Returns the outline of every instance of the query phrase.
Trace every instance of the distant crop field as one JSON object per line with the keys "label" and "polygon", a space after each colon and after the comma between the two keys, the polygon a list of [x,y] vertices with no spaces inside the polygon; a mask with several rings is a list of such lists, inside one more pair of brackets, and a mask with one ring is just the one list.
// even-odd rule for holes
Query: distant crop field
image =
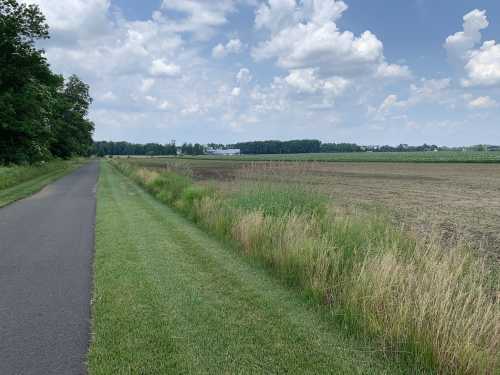
{"label": "distant crop field", "polygon": [[345,153],[320,153],[298,154],[273,154],[251,155],[227,156],[211,156],[207,155],[201,156],[183,156],[182,158],[204,159],[211,160],[235,160],[250,161],[267,160],[290,161],[307,161],[330,162],[400,162],[427,163],[500,163],[500,151],[491,151],[487,152],[473,151],[439,151],[435,152],[367,152]]}

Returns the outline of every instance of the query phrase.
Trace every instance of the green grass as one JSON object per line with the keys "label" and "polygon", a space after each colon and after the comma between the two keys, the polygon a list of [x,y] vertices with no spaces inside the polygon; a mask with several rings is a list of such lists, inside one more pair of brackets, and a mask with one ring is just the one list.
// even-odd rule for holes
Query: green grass
{"label": "green grass", "polygon": [[0,207],[4,206],[15,201],[28,196],[42,189],[43,187],[77,168],[83,164],[83,160],[72,160],[68,161],[53,161],[37,166],[22,166],[0,167]]}
{"label": "green grass", "polygon": [[440,151],[438,152],[368,152],[346,153],[321,153],[299,154],[280,154],[258,155],[220,156],[184,156],[175,158],[192,159],[254,161],[264,161],[268,160],[287,161],[307,161],[330,162],[404,162],[427,163],[500,163],[500,151],[491,151],[487,152],[475,151],[469,151],[465,152],[457,151]]}
{"label": "green grass", "polygon": [[261,183],[250,183],[232,195],[230,204],[237,208],[240,208],[246,211],[260,211],[266,216],[273,216],[277,217],[292,214],[310,214],[322,216],[326,211],[327,197],[317,194],[315,196],[299,185],[276,185]]}
{"label": "green grass", "polygon": [[387,358],[369,343],[356,340],[346,334],[328,308],[316,305],[295,290],[285,287],[262,266],[245,258],[218,242],[151,196],[107,164],[103,162],[99,181],[96,226],[95,286],[92,308],[93,322],[93,338],[88,359],[90,374],[304,374],[361,374],[422,373],[406,368],[401,369],[393,359]]}
{"label": "green grass", "polygon": [[491,369],[498,369],[496,333],[500,316],[497,280],[495,270],[460,243],[448,251],[442,248],[438,237],[418,238],[418,234],[396,228],[379,216],[344,215],[325,206],[325,201],[312,191],[288,189],[281,190],[262,184],[253,187],[245,181],[227,194],[195,183],[187,177],[172,172],[139,167],[134,163],[119,161],[112,164],[120,171],[133,179],[159,199],[173,207],[215,236],[234,245],[241,253],[266,265],[271,272],[287,284],[307,292],[319,302],[335,301],[333,309],[350,328],[352,334],[371,337],[377,340],[383,353],[390,354],[395,350],[412,364],[435,369],[441,373],[489,373]]}

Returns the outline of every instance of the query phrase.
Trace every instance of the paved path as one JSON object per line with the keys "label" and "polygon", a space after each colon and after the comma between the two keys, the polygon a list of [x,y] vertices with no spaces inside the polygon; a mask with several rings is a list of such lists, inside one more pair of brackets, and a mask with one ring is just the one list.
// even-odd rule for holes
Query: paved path
{"label": "paved path", "polygon": [[0,375],[21,374],[85,374],[85,359],[89,338],[91,284],[91,268],[94,243],[95,191],[99,167],[97,162],[92,162],[47,187],[33,196],[0,209]]}

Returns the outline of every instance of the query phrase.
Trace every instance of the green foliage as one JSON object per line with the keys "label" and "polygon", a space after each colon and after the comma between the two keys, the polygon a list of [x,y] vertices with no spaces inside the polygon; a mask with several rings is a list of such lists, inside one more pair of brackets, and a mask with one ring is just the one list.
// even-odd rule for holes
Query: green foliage
{"label": "green foliage", "polygon": [[113,155],[143,155],[154,156],[177,155],[177,148],[174,140],[169,144],[163,145],[155,143],[141,144],[135,144],[127,142],[98,141],[93,143],[93,153],[98,156]]}
{"label": "green foliage", "polygon": [[159,177],[155,179],[151,182],[146,185],[151,191],[157,195],[159,199],[166,203],[172,204],[176,202],[181,196],[185,189],[191,185],[191,180],[187,177],[175,173],[169,172],[163,172]]}
{"label": "green foliage", "polygon": [[18,165],[6,167],[0,167],[0,207],[10,203],[16,200],[21,199],[38,191],[46,185],[76,168],[82,164],[82,160],[73,159],[68,161],[56,160],[30,165]]}
{"label": "green foliage", "polygon": [[211,197],[215,196],[215,189],[211,187],[200,186],[196,185],[190,185],[183,190],[181,196],[182,207],[184,207],[187,209],[192,209],[196,202],[200,201],[206,197]]}
{"label": "green foliage", "polygon": [[300,186],[286,185],[274,186],[276,185],[255,184],[248,187],[234,195],[232,202],[235,206],[246,211],[259,211],[268,216],[281,216],[293,213],[298,214],[305,214],[321,216],[325,215],[327,200],[323,195],[317,194],[312,194]]}
{"label": "green foliage", "polygon": [[86,119],[92,100],[89,93],[89,86],[80,80],[76,75],[72,75],[65,84],[64,88],[58,97],[55,107],[52,130],[52,141],[50,146],[50,150],[53,155],[62,158],[69,158],[75,155],[89,156],[93,142],[91,137],[94,127],[93,123]]}
{"label": "green foliage", "polygon": [[298,140],[284,141],[271,140],[267,141],[258,141],[237,143],[228,147],[233,148],[240,149],[243,154],[276,154],[299,153],[309,153],[320,152],[320,148],[321,142],[318,140]]}
{"label": "green foliage", "polygon": [[[62,76],[52,73],[42,50],[35,48],[35,41],[49,37],[45,18],[37,6],[22,4],[15,0],[0,0],[0,75],[0,163],[32,163],[50,159],[53,155],[67,158],[74,155],[86,155],[91,144],[91,136],[94,126],[86,118],[89,103],[88,89],[78,78],[72,77],[65,85]],[[61,150],[61,144],[66,148]]]}
{"label": "green foliage", "polygon": [[181,146],[181,150],[182,154],[187,155],[203,155],[205,151],[204,148],[201,144],[195,143],[194,145],[190,143],[185,143]]}

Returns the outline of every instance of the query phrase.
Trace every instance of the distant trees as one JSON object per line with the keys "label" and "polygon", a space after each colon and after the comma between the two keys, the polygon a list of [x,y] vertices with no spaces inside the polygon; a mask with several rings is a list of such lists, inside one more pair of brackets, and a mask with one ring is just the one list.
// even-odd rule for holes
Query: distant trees
{"label": "distant trees", "polygon": [[91,136],[95,125],[86,118],[91,100],[88,87],[77,77],[72,75],[66,83],[62,76],[52,72],[41,50],[35,47],[35,41],[49,38],[48,26],[43,15],[37,6],[21,4],[16,0],[0,0],[0,163],[31,163],[47,159],[53,156],[67,158],[76,155],[88,155],[92,144]]}
{"label": "distant trees", "polygon": [[155,143],[141,144],[136,144],[125,142],[114,142],[100,141],[98,142],[94,142],[93,149],[93,153],[98,156],[113,155],[148,155],[152,156],[177,155],[177,147],[174,142],[163,145]]}
{"label": "distant trees", "polygon": [[183,155],[203,155],[205,152],[205,147],[202,145],[197,143],[193,144],[189,143],[184,143],[181,147],[176,146],[174,141],[168,144],[163,145],[155,143],[141,144],[137,144],[125,142],[115,142],[99,141],[94,143],[92,152],[96,155],[100,156],[111,155],[142,155],[157,156],[176,155],[178,148]]}
{"label": "distant trees", "polygon": [[267,141],[260,141],[236,143],[227,147],[240,149],[242,154],[278,154],[301,153],[315,153],[320,151],[321,142],[318,140],[298,140],[284,141],[271,140]]}
{"label": "distant trees", "polygon": [[194,145],[190,143],[184,143],[181,147],[181,153],[185,155],[203,155],[205,152],[205,148],[201,144],[195,143]]}
{"label": "distant trees", "polygon": [[268,141],[262,141],[244,142],[233,144],[223,144],[209,143],[205,146],[197,143],[185,143],[180,146],[176,146],[174,141],[169,144],[163,145],[154,143],[142,144],[136,144],[125,142],[104,142],[106,141],[95,142],[93,148],[93,153],[100,156],[109,155],[176,155],[178,150],[182,155],[202,155],[206,153],[206,148],[221,149],[240,149],[242,154],[282,154],[305,153],[336,153],[359,152],[420,152],[440,150],[448,151],[465,149],[470,150],[499,150],[500,146],[486,145],[471,146],[467,148],[459,147],[451,148],[425,144],[417,146],[410,146],[406,144],[401,144],[397,146],[391,146],[387,145],[379,146],[363,146],[352,143],[322,143],[318,140],[298,140],[284,141],[270,140]]}
{"label": "distant trees", "polygon": [[329,153],[344,152],[357,152],[364,151],[362,147],[356,144],[352,143],[322,143],[320,148],[321,152]]}

